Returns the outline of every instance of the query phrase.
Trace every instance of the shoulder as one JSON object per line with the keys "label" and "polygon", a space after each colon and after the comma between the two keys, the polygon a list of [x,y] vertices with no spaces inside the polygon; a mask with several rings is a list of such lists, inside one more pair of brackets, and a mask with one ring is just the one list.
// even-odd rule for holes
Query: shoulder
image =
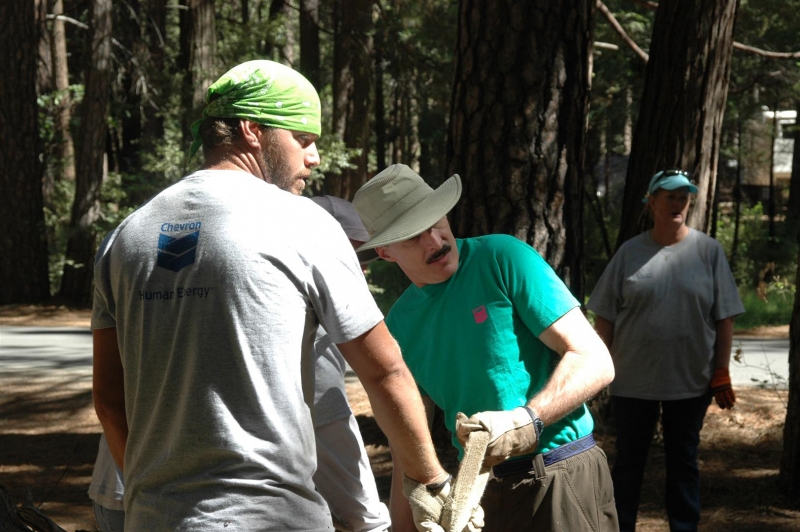
{"label": "shoulder", "polygon": [[468,253],[494,257],[497,261],[510,260],[514,260],[516,257],[529,255],[538,257],[539,255],[537,251],[527,243],[511,235],[503,234],[493,234],[472,238],[464,239],[462,246]]}

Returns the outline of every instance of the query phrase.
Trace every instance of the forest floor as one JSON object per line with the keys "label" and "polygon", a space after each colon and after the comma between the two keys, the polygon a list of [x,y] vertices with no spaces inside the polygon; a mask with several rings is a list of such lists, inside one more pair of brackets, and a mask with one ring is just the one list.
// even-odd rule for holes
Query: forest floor
{"label": "forest floor", "polygon": [[[5,487],[14,501],[21,502],[27,497],[43,512],[70,532],[77,530],[96,530],[90,500],[86,496],[101,429],[92,407],[90,383],[85,379],[58,378],[34,381],[3,377],[0,390],[0,485]],[[714,403],[709,408],[701,438],[700,458],[701,462],[703,511],[701,530],[711,532],[766,531],[786,532],[800,530],[800,504],[786,500],[777,489],[787,392],[767,388],[737,388],[737,405],[732,411],[722,411]],[[391,463],[386,439],[376,424],[363,388],[356,380],[347,385],[348,394],[369,452],[382,497],[388,497]],[[659,532],[668,530],[664,508],[664,455],[662,442],[657,436],[651,449],[642,495],[638,531]],[[89,312],[54,306],[0,306],[0,325],[88,327]],[[614,434],[599,424],[595,437],[614,463]],[[742,333],[762,337],[788,337],[788,326]],[[446,451],[446,442],[438,442],[445,466],[453,470],[456,466],[452,452]]]}

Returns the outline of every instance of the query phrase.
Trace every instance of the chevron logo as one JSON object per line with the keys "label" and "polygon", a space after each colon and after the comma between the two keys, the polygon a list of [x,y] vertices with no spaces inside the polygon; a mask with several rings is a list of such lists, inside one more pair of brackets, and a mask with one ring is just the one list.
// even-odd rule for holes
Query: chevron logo
{"label": "chevron logo", "polygon": [[199,230],[181,237],[172,237],[163,233],[159,235],[157,262],[157,266],[176,272],[195,262],[197,245],[199,240]]}

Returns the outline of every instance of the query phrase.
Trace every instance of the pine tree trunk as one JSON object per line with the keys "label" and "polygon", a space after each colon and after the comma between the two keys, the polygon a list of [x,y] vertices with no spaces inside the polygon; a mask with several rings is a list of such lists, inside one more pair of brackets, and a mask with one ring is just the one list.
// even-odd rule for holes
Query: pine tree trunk
{"label": "pine tree trunk", "polygon": [[694,228],[707,232],[713,203],[720,143],[720,134],[727,96],[733,46],[733,28],[739,0],[660,0],[656,13],[642,97],[629,160],[617,247],[641,231],[640,221],[644,206],[641,201],[652,175],[660,169],[678,167],[690,171],[699,189],[689,213],[687,223]]}
{"label": "pine tree trunk", "polygon": [[100,208],[99,198],[104,175],[104,161],[107,131],[107,122],[112,70],[111,58],[112,0],[93,0],[90,5],[90,46],[91,54],[85,77],[85,94],[80,114],[80,132],[77,140],[75,196],[71,213],[70,232],[68,239],[60,295],[72,303],[80,305],[90,302],[93,277],[93,265],[96,248],[96,237],[93,227],[99,216]]}
{"label": "pine tree trunk", "polygon": [[[60,101],[56,113],[55,121],[56,135],[59,140],[57,154],[60,161],[61,172],[59,178],[71,181],[75,181],[75,159],[73,138],[70,129],[70,125],[72,110],[72,103],[70,94],[68,89],[69,83],[66,40],[66,34],[63,21],[57,19],[52,21],[52,36],[51,41],[53,65],[53,76],[56,90],[60,92]],[[53,4],[53,14],[57,16],[63,14],[63,0],[55,0]]]}
{"label": "pine tree trunk", "polygon": [[793,240],[798,238],[800,231],[800,100],[794,103],[797,110],[797,116],[793,130],[794,143],[792,163],[792,171],[790,180],[788,204],[786,209],[787,215],[786,223],[787,227],[787,236]]}
{"label": "pine tree trunk", "polygon": [[300,71],[312,84],[318,91],[322,89],[320,75],[320,46],[319,23],[319,0],[300,0],[300,48],[301,52],[300,63]]}
{"label": "pine tree trunk", "polygon": [[343,139],[347,147],[361,149],[360,154],[351,161],[356,168],[344,170],[341,176],[329,178],[326,188],[328,193],[349,200],[366,180],[369,149],[370,132],[369,121],[370,115],[372,72],[372,36],[371,38],[373,0],[339,0],[339,23],[334,46],[334,82],[333,86],[334,106],[333,112],[334,132]]}
{"label": "pine tree trunk", "polygon": [[295,48],[295,37],[288,22],[292,15],[292,6],[285,0],[271,0],[270,5],[268,19],[273,24],[280,19],[284,22],[282,24],[285,37],[285,42],[278,44],[273,41],[268,40],[265,50],[265,56],[279,62],[293,66],[295,57],[294,46]]}
{"label": "pine tree trunk", "polygon": [[594,0],[574,2],[462,0],[460,4],[455,70],[447,155],[448,174],[459,173],[464,183],[464,193],[451,218],[456,236],[465,237],[490,233],[509,233],[533,245],[564,279],[579,299],[583,294],[583,277],[581,265],[583,181],[584,158],[590,82]]}
{"label": "pine tree trunk", "polygon": [[216,35],[214,0],[181,0],[181,4],[187,6],[188,10],[181,10],[180,23],[181,56],[179,64],[184,73],[182,95],[184,114],[183,126],[184,140],[187,145],[191,143],[191,124],[199,118],[204,106],[208,87],[215,81]]}
{"label": "pine tree trunk", "polygon": [[48,260],[43,211],[42,180],[42,165],[39,159],[38,111],[36,87],[37,79],[37,51],[38,35],[34,3],[23,1],[2,1],[0,5],[0,18],[4,26],[0,33],[0,50],[3,57],[0,63],[0,157],[0,189],[3,195],[3,206],[0,210],[0,295],[0,304],[40,301],[49,298]]}
{"label": "pine tree trunk", "polygon": [[[800,290],[796,290],[793,311],[790,327],[789,374],[789,390],[788,405],[784,428],[783,452],[780,469],[780,482],[785,494],[800,501]],[[800,253],[798,259],[798,270],[795,282],[800,285]]]}

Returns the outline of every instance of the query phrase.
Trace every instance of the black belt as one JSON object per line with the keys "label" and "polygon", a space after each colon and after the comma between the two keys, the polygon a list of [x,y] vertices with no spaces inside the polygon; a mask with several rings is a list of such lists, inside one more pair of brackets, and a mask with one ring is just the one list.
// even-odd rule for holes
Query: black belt
{"label": "black belt", "polygon": [[515,474],[531,472],[535,470],[535,460],[540,459],[545,468],[546,467],[581,453],[594,447],[596,444],[592,434],[590,434],[579,439],[533,457],[524,459],[507,461],[493,467],[493,474],[495,478],[501,478]]}

